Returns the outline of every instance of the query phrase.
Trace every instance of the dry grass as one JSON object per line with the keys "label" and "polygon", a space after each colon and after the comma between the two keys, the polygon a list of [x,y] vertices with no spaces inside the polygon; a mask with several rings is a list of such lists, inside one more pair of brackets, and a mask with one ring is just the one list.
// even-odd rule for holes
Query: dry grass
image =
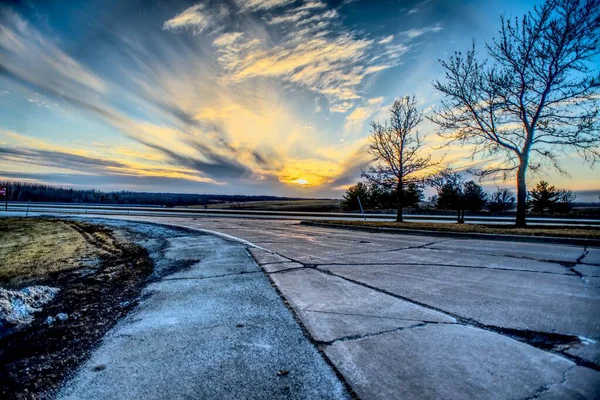
{"label": "dry grass", "polygon": [[[259,201],[235,203],[231,203],[213,204],[209,205],[209,209],[237,209],[252,210],[275,211],[296,211],[319,212],[325,212],[340,211],[340,200],[322,199],[310,199],[306,200],[286,200],[264,201]],[[189,208],[204,208],[201,206],[189,206]]]}
{"label": "dry grass", "polygon": [[64,221],[32,218],[0,218],[0,283],[14,283],[15,280],[24,281],[37,277],[43,276],[56,271],[80,267],[80,261],[85,258],[90,258],[98,254],[98,250],[87,242],[77,231]]}
{"label": "dry grass", "polygon": [[466,233],[507,234],[516,235],[535,236],[558,237],[581,238],[600,239],[600,229],[596,228],[554,227],[538,227],[518,228],[510,226],[493,226],[487,225],[465,224],[430,223],[416,222],[405,222],[399,223],[395,222],[361,221],[346,221],[328,220],[326,221],[310,221],[316,223],[335,224],[339,225],[363,227],[390,228],[420,230]]}

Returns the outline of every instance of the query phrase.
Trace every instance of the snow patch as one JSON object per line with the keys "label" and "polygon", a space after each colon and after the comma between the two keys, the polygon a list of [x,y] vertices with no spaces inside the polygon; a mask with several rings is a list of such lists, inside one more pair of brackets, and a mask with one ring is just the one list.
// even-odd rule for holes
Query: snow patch
{"label": "snow patch", "polygon": [[53,299],[60,289],[46,286],[31,286],[18,290],[9,290],[0,288],[0,328],[14,325],[27,324],[32,322],[34,313],[40,311],[43,305]]}

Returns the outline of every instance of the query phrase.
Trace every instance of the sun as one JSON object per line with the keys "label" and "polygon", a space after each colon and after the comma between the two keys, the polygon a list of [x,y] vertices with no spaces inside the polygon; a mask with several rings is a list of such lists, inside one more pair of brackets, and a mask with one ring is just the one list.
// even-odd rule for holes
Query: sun
{"label": "sun", "polygon": [[304,185],[308,185],[311,183],[305,179],[299,178],[294,180],[291,182],[304,186]]}

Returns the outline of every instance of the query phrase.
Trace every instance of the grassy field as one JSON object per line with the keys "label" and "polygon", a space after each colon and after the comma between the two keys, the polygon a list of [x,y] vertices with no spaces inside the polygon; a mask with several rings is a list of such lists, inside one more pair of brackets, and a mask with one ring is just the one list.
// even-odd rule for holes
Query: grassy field
{"label": "grassy field", "polygon": [[98,254],[98,250],[92,246],[70,225],[63,221],[28,218],[0,218],[0,283],[5,284],[21,282],[62,270],[66,270],[78,267],[81,259],[92,258]]}
{"label": "grassy field", "polygon": [[388,228],[439,231],[447,232],[468,233],[503,234],[535,236],[560,237],[600,239],[600,229],[596,228],[554,227],[535,227],[519,228],[507,226],[496,226],[469,224],[450,224],[434,223],[412,222],[405,222],[399,223],[395,222],[359,221],[339,221],[335,220],[319,221],[315,220],[309,222],[348,226],[365,227]]}
{"label": "grassy field", "polygon": [[[335,212],[340,211],[340,200],[330,199],[310,199],[306,200],[289,200],[267,201],[244,202],[238,203],[231,203],[213,204],[209,205],[208,209],[235,209],[252,210],[275,211],[292,211],[315,212]],[[187,208],[203,208],[203,206],[190,206]]]}

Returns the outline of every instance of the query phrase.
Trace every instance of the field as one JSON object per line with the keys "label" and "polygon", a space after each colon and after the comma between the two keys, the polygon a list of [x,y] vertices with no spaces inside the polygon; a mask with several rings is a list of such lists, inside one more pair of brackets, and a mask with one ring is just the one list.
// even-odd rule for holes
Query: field
{"label": "field", "polygon": [[519,228],[504,226],[496,226],[469,224],[447,224],[433,223],[411,222],[395,222],[361,221],[316,220],[310,222],[314,223],[360,227],[389,228],[434,231],[469,233],[504,234],[531,236],[562,237],[596,239],[600,239],[600,228],[553,227],[535,227]]}
{"label": "field", "polygon": [[[207,207],[210,209],[231,209],[252,210],[275,211],[287,211],[310,212],[336,212],[340,211],[340,200],[332,199],[308,199],[306,200],[283,200],[269,201],[235,202],[216,204],[212,204]],[[187,208],[203,208],[203,206],[190,206]]]}
{"label": "field", "polygon": [[14,287],[58,271],[76,268],[80,265],[81,260],[90,259],[99,255],[98,249],[87,242],[81,234],[66,222],[36,219],[2,218],[0,224],[0,285]]}

